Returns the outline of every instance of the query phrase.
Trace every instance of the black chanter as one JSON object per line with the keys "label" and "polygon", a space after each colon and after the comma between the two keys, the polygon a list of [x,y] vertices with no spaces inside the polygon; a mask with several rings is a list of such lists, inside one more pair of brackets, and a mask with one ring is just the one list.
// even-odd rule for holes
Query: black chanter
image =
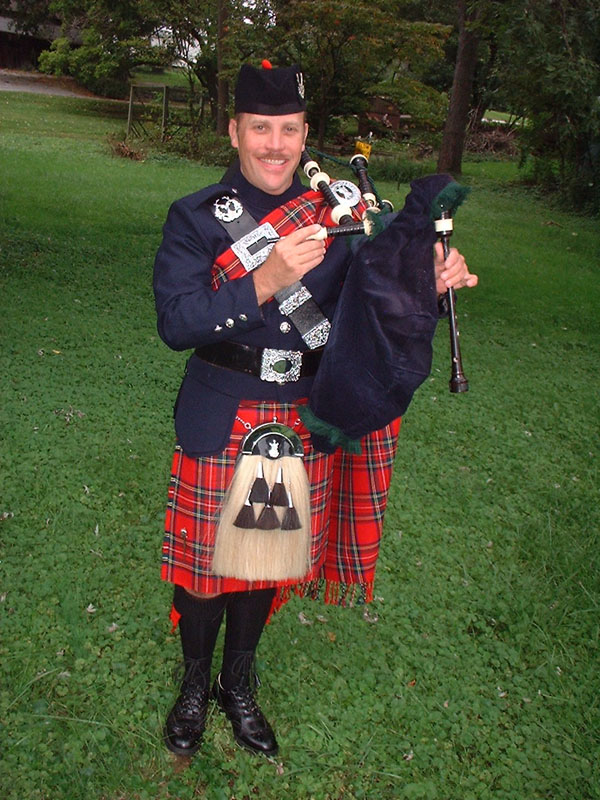
{"label": "black chanter", "polygon": [[[469,387],[468,381],[464,374],[463,369],[460,345],[460,333],[458,327],[456,308],[456,294],[454,288],[449,288],[446,293],[446,298],[448,306],[451,359],[451,377],[449,383],[450,393],[462,393],[468,391]],[[444,260],[448,258],[450,251],[449,240],[453,230],[453,221],[450,210],[442,208],[439,219],[435,220],[436,231],[443,247]]]}

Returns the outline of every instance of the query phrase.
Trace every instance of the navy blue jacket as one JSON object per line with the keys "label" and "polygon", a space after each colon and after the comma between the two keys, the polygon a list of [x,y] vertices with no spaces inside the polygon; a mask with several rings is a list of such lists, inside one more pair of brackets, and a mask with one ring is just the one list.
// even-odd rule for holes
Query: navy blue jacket
{"label": "navy blue jacket", "polygon": [[[154,285],[159,335],[173,350],[186,350],[225,339],[253,346],[302,351],[308,349],[294,326],[286,334],[279,326],[287,318],[280,313],[276,301],[258,305],[251,274],[222,284],[216,293],[211,287],[211,271],[216,258],[232,244],[224,227],[214,217],[211,210],[213,202],[223,195],[235,193],[257,223],[274,209],[306,191],[297,176],[289,190],[278,196],[266,194],[249,183],[235,164],[217,184],[176,201],[171,207],[163,231],[163,239],[155,260]],[[175,405],[175,427],[179,442],[188,455],[199,456],[218,453],[226,447],[240,398],[292,402],[308,395],[312,384],[312,377],[282,385],[262,381],[256,377],[211,365],[192,355],[188,361],[184,378]],[[302,279],[323,313],[331,320],[352,255],[346,241],[339,239],[332,243],[323,262]]]}
{"label": "navy blue jacket", "polygon": [[[330,453],[344,437],[353,441],[399,417],[430,370],[433,337],[438,317],[432,250],[436,236],[430,214],[432,199],[451,179],[447,176],[434,176],[414,182],[404,210],[387,218],[388,228],[371,242],[363,238],[350,249],[346,239],[333,239],[323,262],[302,279],[322,311],[334,324],[317,376],[282,385],[262,381],[256,377],[208,364],[192,354],[175,404],[175,427],[179,442],[188,455],[199,456],[220,453],[227,444],[240,399],[291,402],[308,397],[312,417],[327,428],[325,436],[319,426],[312,428],[310,414],[302,417],[313,433],[313,444]],[[183,350],[227,339],[258,347],[305,351],[307,347],[295,329],[285,332],[280,323],[287,321],[274,301],[258,306],[251,274],[222,284],[216,293],[211,287],[211,271],[216,258],[231,245],[231,238],[210,211],[213,201],[225,194],[236,194],[257,222],[277,207],[306,191],[297,177],[284,195],[269,196],[247,182],[236,165],[222,178],[222,182],[175,202],[169,212],[155,264],[154,286],[160,336],[174,350]]]}

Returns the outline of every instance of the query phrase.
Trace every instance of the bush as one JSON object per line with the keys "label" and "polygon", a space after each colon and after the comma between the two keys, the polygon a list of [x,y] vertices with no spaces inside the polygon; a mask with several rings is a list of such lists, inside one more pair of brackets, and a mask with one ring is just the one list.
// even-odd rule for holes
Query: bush
{"label": "bush", "polygon": [[597,154],[591,153],[589,158],[578,168],[571,166],[561,168],[557,160],[547,157],[526,155],[522,156],[521,165],[524,182],[537,188],[541,192],[549,196],[553,203],[565,208],[570,208],[580,213],[593,216],[600,214],[600,159]]}
{"label": "bush", "polygon": [[71,76],[88,89],[101,96],[121,98],[126,96],[131,69],[143,58],[147,48],[146,43],[139,39],[121,40],[114,40],[107,44],[97,32],[86,29],[83,33],[83,44],[78,47],[73,47],[68,39],[62,37],[55,40],[49,49],[41,54],[39,60],[39,69],[49,74]]}
{"label": "bush", "polygon": [[503,155],[511,157],[516,157],[519,153],[517,138],[515,131],[499,125],[484,124],[475,130],[468,132],[465,144],[465,151],[472,153],[490,155]]}
{"label": "bush", "polygon": [[212,130],[204,127],[198,132],[194,132],[190,126],[182,129],[175,134],[167,137],[165,141],[156,145],[161,149],[169,153],[173,153],[193,159],[204,165],[211,166],[227,166],[232,162],[233,153],[230,141],[228,136],[219,136]]}
{"label": "bush", "polygon": [[425,162],[420,162],[396,158],[385,158],[373,157],[369,163],[369,175],[376,181],[394,181],[399,184],[402,183],[409,183],[415,179],[431,173],[431,165]]}

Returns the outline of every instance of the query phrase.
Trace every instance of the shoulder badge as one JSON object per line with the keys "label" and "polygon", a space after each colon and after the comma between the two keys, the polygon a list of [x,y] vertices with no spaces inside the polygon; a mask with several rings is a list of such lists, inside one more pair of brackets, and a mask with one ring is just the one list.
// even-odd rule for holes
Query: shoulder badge
{"label": "shoulder badge", "polygon": [[238,199],[228,196],[222,196],[213,203],[215,217],[219,220],[226,223],[232,222],[239,218],[243,213],[243,207]]}

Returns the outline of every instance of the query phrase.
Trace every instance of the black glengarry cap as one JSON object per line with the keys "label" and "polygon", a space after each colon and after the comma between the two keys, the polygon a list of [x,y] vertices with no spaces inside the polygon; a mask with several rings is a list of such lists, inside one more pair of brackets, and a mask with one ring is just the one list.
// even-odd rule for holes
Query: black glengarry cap
{"label": "black glengarry cap", "polygon": [[270,116],[290,114],[304,111],[306,107],[305,98],[304,79],[299,66],[295,65],[288,67],[272,68],[268,62],[263,62],[263,67],[258,69],[248,64],[242,66],[239,73],[235,90],[235,113],[246,113],[261,114]]}

